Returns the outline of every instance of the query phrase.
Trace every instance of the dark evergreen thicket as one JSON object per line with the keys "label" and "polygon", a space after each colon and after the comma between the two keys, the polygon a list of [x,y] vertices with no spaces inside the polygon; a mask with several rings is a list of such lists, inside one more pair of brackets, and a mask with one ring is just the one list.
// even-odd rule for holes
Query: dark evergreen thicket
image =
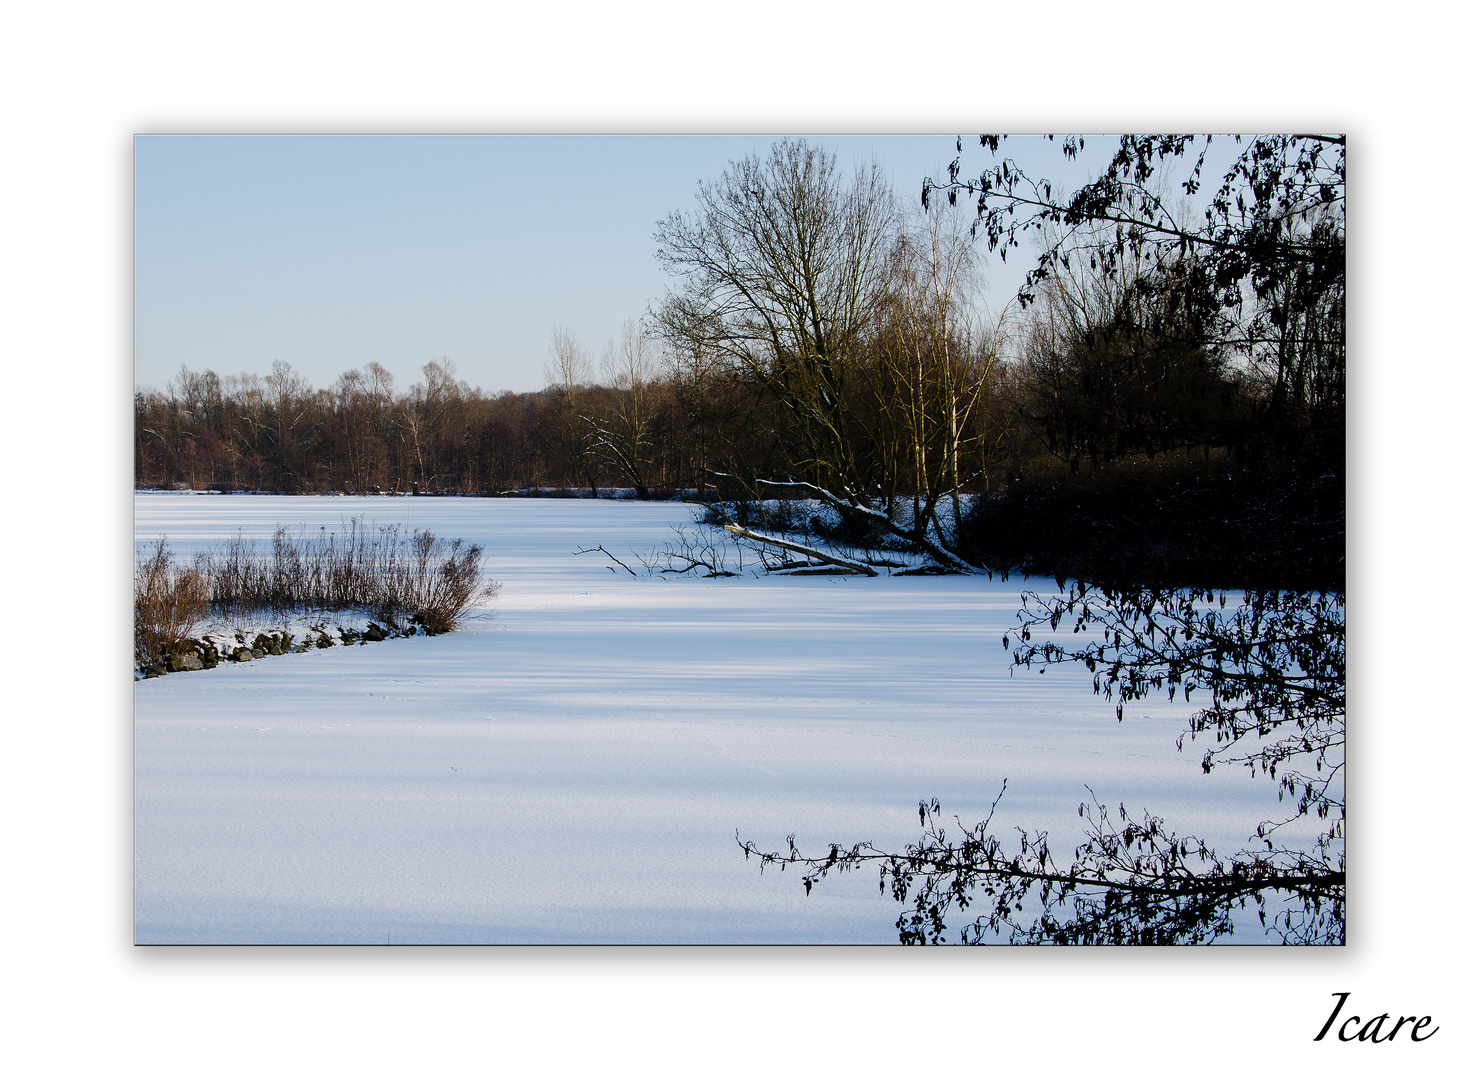
{"label": "dark evergreen thicket", "polygon": [[1000,571],[1086,581],[1109,587],[1136,586],[1345,590],[1345,480],[1342,472],[1325,471],[1320,463],[1282,462],[1255,471],[1224,460],[1210,461],[1194,459],[1121,462],[1097,471],[1011,483],[977,503],[964,520],[960,544],[973,558]]}

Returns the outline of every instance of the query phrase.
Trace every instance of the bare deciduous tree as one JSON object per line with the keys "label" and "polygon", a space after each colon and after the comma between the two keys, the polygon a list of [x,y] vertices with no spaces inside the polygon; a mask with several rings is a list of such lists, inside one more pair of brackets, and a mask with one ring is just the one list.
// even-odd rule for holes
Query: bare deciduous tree
{"label": "bare deciduous tree", "polygon": [[[913,493],[913,519],[918,530],[932,525],[939,537],[953,536],[961,527],[960,489],[980,474],[969,465],[987,432],[976,419],[998,357],[1000,327],[987,329],[973,306],[979,284],[974,254],[965,223],[953,209],[935,208],[909,224],[901,233],[890,260],[890,289],[883,315],[876,392],[879,410],[904,434],[900,441],[906,457],[905,489]],[[942,530],[936,510],[943,498],[950,498],[954,529]]]}
{"label": "bare deciduous tree", "polygon": [[548,391],[554,398],[552,430],[548,434],[563,487],[583,480],[589,485],[593,498],[597,493],[597,474],[589,452],[584,421],[580,418],[587,390],[594,378],[590,353],[566,324],[555,324],[552,328],[544,374],[549,383]]}
{"label": "bare deciduous tree", "polygon": [[827,489],[863,492],[872,478],[871,462],[861,460],[846,415],[852,375],[877,301],[885,286],[885,257],[894,229],[893,199],[876,164],[861,168],[845,187],[832,154],[798,141],[781,141],[764,161],[754,156],[732,164],[718,182],[699,185],[697,214],[671,214],[658,229],[659,260],[682,281],[682,289],[670,295],[660,314],[666,333],[681,341],[699,343],[778,395],[791,413],[803,467]]}
{"label": "bare deciduous tree", "polygon": [[[790,476],[753,479],[809,493],[851,517],[905,540],[952,570],[977,569],[956,555],[934,515],[934,502],[959,484],[959,448],[964,426],[961,408],[972,408],[984,379],[968,373],[968,356],[950,351],[970,252],[963,246],[938,245],[929,251],[906,296],[906,335],[931,352],[931,377],[958,365],[939,389],[926,390],[923,351],[914,371],[886,360],[887,379],[877,366],[878,320],[894,292],[890,254],[901,232],[893,197],[876,163],[863,166],[845,183],[833,155],[799,140],[782,140],[765,159],[755,156],[731,164],[719,181],[699,185],[697,212],[671,215],[658,228],[659,261],[682,282],[656,313],[661,331],[680,348],[715,355],[775,397],[788,420]],[[925,480],[926,439],[936,440],[936,428],[945,431],[945,479],[933,486],[914,521],[896,525],[887,506],[885,484],[894,487],[900,435],[916,466],[907,488],[917,494]],[[893,414],[901,388],[917,414],[902,425]]]}
{"label": "bare deciduous tree", "polygon": [[635,320],[629,319],[623,322],[620,343],[609,342],[602,361],[602,371],[607,387],[612,393],[606,397],[605,408],[594,410],[583,417],[589,429],[590,448],[603,464],[632,484],[639,498],[649,498],[646,453],[649,447],[649,435],[656,411],[657,383],[660,367],[655,343]]}

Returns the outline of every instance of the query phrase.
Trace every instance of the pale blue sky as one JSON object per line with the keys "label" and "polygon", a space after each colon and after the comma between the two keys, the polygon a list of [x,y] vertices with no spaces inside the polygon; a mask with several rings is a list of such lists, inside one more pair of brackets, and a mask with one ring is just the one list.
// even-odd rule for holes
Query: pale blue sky
{"label": "pale blue sky", "polygon": [[[539,389],[552,323],[566,322],[597,357],[626,317],[639,317],[664,291],[666,279],[654,257],[653,228],[670,210],[692,208],[697,181],[719,177],[729,160],[769,149],[773,136],[211,136],[153,135],[135,140],[135,384],[160,389],[185,365],[222,374],[267,373],[279,358],[322,388],[347,369],[378,361],[406,388],[429,359],[449,357],[464,380],[487,391]],[[886,169],[903,204],[916,204],[923,176],[942,177],[955,152],[955,134],[821,137],[845,168],[872,155]],[[1064,165],[1057,146],[1026,136],[1008,140],[1013,157],[1074,182],[1085,177],[1089,164]],[[993,258],[988,263],[990,303],[1005,303],[1022,277]],[[988,157],[967,138],[968,171]]]}

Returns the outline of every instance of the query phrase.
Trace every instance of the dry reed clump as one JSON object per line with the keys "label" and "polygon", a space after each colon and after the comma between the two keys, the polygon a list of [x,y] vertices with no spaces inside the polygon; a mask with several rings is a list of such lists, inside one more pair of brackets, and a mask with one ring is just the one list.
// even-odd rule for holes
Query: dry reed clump
{"label": "dry reed clump", "polygon": [[148,554],[136,556],[135,593],[135,660],[141,668],[163,664],[170,654],[180,651],[198,623],[208,614],[208,591],[206,583],[196,569],[177,567],[163,537]]}
{"label": "dry reed clump", "polygon": [[343,535],[321,530],[317,536],[293,535],[285,526],[278,526],[267,553],[259,555],[256,543],[239,535],[227,543],[224,551],[197,555],[193,567],[208,586],[210,610],[224,617],[240,617],[256,612],[325,612],[351,610],[368,611],[393,625],[406,619],[421,626],[429,635],[452,631],[477,600],[496,595],[497,586],[480,580],[481,546],[437,538],[426,529],[403,533],[399,526],[374,526],[357,517],[348,521]]}
{"label": "dry reed clump", "polygon": [[[317,536],[296,535],[279,525],[266,552],[240,533],[220,549],[199,553],[188,570],[176,567],[163,539],[151,557],[141,561],[136,577],[136,595],[192,599],[189,622],[167,623],[175,647],[208,612],[225,620],[241,620],[260,613],[324,613],[349,610],[364,611],[393,627],[406,622],[420,626],[429,636],[453,630],[477,601],[495,596],[499,587],[480,578],[481,546],[442,539],[423,529],[405,533],[397,526],[377,527],[358,517],[347,522],[343,535],[321,530]],[[136,636],[161,634],[162,600],[136,607]],[[160,659],[158,650],[140,656],[145,663]]]}

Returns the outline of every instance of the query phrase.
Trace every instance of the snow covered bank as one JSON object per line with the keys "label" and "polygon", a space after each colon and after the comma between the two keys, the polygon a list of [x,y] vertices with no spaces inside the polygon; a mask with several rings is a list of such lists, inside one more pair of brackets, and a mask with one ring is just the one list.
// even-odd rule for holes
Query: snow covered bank
{"label": "snow covered bank", "polygon": [[169,673],[208,670],[224,662],[249,662],[267,657],[306,652],[312,649],[375,643],[395,637],[409,637],[426,632],[417,627],[400,627],[378,623],[361,613],[346,612],[331,614],[303,614],[271,622],[246,621],[231,625],[220,622],[207,623],[205,628],[158,664],[150,664],[135,673],[135,679],[156,677]]}
{"label": "snow covered bank", "polygon": [[141,942],[892,942],[897,909],[869,876],[830,880],[807,898],[794,875],[757,872],[736,847],[735,834],[773,847],[794,831],[803,848],[864,839],[900,846],[919,837],[916,803],[931,796],[968,822],[984,815],[1005,776],[1010,782],[996,821],[1045,828],[1068,847],[1082,833],[1076,810],[1088,784],[1102,800],[1150,809],[1221,846],[1238,847],[1275,804],[1273,788],[1235,773],[1202,775],[1197,752],[1173,749],[1188,707],[1149,701],[1119,725],[1082,670],[1012,675],[1001,641],[1026,586],[1049,592],[1051,581],[997,583],[981,578],[634,578],[575,550],[601,544],[620,556],[660,545],[692,516],[688,506],[583,500],[306,498],[138,494],[135,540],[146,544],[164,534],[183,557],[238,530],[266,539],[278,524],[334,527],[358,514],[484,545],[487,575],[504,583],[501,598],[456,633],[309,652],[136,683],[136,938]]}

